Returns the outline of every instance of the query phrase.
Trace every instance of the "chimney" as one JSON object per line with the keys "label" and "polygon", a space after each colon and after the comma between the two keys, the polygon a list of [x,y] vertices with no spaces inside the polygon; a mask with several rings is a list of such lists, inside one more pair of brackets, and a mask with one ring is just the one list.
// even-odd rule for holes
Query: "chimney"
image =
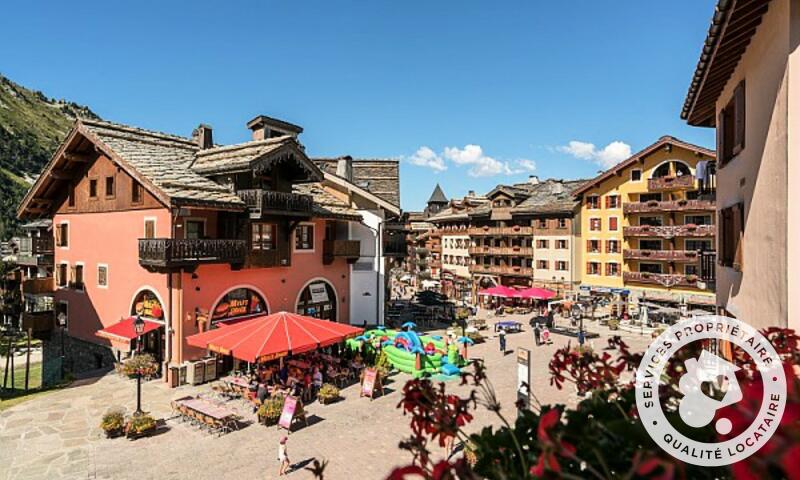
{"label": "chimney", "polygon": [[534,175],[529,175],[528,181],[527,183],[534,185],[539,184],[539,180],[538,176]]}
{"label": "chimney", "polygon": [[253,140],[263,140],[276,137],[285,136],[291,136],[296,138],[299,134],[303,132],[303,128],[288,122],[262,115],[258,115],[247,123],[247,127],[252,131],[252,136]]}
{"label": "chimney", "polygon": [[204,124],[200,124],[192,133],[193,140],[194,140],[200,149],[205,149],[213,147],[212,127],[208,125]]}
{"label": "chimney", "polygon": [[346,179],[352,182],[352,156],[345,156],[338,159],[336,169],[336,175]]}

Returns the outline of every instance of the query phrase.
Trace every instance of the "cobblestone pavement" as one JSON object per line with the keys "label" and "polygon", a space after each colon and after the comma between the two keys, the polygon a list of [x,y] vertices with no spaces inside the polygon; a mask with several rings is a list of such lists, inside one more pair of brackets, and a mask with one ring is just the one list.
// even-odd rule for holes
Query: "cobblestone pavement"
{"label": "cobblestone pavement", "polygon": [[[82,381],[69,388],[31,400],[0,413],[0,480],[33,479],[212,479],[235,478],[260,479],[277,477],[277,443],[282,434],[275,429],[254,424],[220,437],[209,435],[175,419],[166,421],[169,429],[162,434],[134,441],[123,439],[106,440],[98,426],[102,414],[113,406],[135,407],[135,383],[110,373],[104,377]],[[343,390],[344,401],[325,406],[314,403],[306,407],[313,423],[292,433],[289,438],[288,449],[291,462],[298,463],[315,458],[329,460],[325,479],[384,479],[393,467],[410,461],[409,454],[397,448],[398,442],[409,433],[408,420],[396,407],[406,375],[398,374],[387,387],[387,395],[373,400],[359,397],[357,384]],[[468,355],[485,359],[487,371],[508,416],[514,416],[516,370],[514,350],[518,347],[532,348],[533,391],[542,403],[572,403],[576,400],[568,390],[558,390],[550,386],[547,365],[554,350],[570,339],[553,334],[553,345],[534,347],[532,334],[528,325],[523,333],[507,335],[508,353],[502,356],[492,330],[484,331],[488,342],[470,347]],[[170,399],[210,391],[208,386],[168,388],[159,380],[143,385],[143,408],[162,418],[170,417]],[[470,427],[471,431],[500,423],[490,412],[480,409]],[[650,338],[624,333],[624,337],[634,350],[643,350]],[[587,329],[601,333],[602,338],[593,340],[598,348],[604,346],[608,331],[603,327],[591,325]],[[242,402],[230,402],[248,418],[254,418]],[[299,469],[289,475],[293,478],[312,478],[309,472]],[[448,387],[459,391],[463,389],[453,381]]]}

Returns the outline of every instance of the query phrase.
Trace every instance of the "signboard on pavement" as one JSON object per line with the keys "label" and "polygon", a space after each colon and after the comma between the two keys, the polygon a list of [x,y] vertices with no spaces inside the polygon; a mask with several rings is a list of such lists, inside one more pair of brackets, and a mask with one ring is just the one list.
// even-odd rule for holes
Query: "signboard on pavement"
{"label": "signboard on pavement", "polygon": [[282,412],[278,422],[278,426],[291,431],[291,426],[294,415],[296,410],[297,402],[297,398],[292,396],[287,396],[285,400]]}
{"label": "signboard on pavement", "polygon": [[523,348],[518,348],[517,353],[517,388],[518,404],[522,406],[525,410],[529,408],[530,396],[530,361],[531,359],[530,350]]}

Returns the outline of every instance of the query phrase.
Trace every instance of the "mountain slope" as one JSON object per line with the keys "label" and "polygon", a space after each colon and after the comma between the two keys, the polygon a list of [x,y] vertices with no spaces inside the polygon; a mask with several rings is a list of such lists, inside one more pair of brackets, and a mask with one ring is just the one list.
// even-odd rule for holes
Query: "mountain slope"
{"label": "mountain slope", "polygon": [[17,84],[0,74],[0,239],[5,239],[15,232],[17,225],[15,214],[16,207],[30,185],[68,132],[72,123],[76,117],[98,118],[91,110],[83,106],[61,100],[50,99],[40,92],[28,89]]}

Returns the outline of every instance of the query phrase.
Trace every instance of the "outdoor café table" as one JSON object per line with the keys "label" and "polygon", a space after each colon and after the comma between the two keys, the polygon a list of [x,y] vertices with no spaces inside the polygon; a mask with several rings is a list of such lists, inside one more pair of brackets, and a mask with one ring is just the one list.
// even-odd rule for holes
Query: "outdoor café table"
{"label": "outdoor caf\u00e9 table", "polygon": [[521,323],[513,321],[504,321],[500,322],[497,322],[494,327],[496,333],[501,327],[508,332],[517,332],[521,331]]}
{"label": "outdoor caf\u00e9 table", "polygon": [[223,383],[225,383],[247,389],[249,387],[249,383],[246,379],[242,377],[232,376],[227,376],[220,379]]}

